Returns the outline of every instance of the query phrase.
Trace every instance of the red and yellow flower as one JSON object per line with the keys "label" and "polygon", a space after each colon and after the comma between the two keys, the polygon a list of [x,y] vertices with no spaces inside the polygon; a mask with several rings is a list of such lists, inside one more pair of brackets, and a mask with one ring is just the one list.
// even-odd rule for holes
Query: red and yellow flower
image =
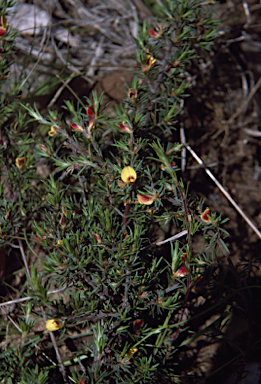
{"label": "red and yellow flower", "polygon": [[155,201],[157,197],[156,195],[148,196],[140,194],[137,194],[137,198],[139,203],[143,205],[150,205]]}
{"label": "red and yellow flower", "polygon": [[0,37],[4,35],[6,32],[7,28],[5,28],[9,25],[6,22],[6,15],[2,14],[4,15],[1,15],[0,24]]}
{"label": "red and yellow flower", "polygon": [[16,158],[16,159],[15,163],[16,161],[16,166],[18,167],[19,171],[20,171],[22,167],[25,162],[25,157],[20,157],[22,158]]}
{"label": "red and yellow flower", "polygon": [[119,124],[120,129],[125,132],[130,133],[128,134],[132,133],[132,131],[128,123],[127,122],[123,122]]}
{"label": "red and yellow flower", "polygon": [[89,105],[86,110],[86,113],[89,118],[88,131],[89,135],[91,132],[91,130],[94,126],[95,122],[94,115],[94,111],[95,113],[93,105]]}
{"label": "red and yellow flower", "polygon": [[147,74],[149,70],[156,62],[157,61],[154,57],[149,54],[147,54],[146,57],[147,60],[147,64],[142,66],[142,68],[141,68],[144,74]]}
{"label": "red and yellow flower", "polygon": [[77,124],[73,123],[71,123],[71,126],[74,130],[83,132],[84,130],[85,129],[81,126]]}
{"label": "red and yellow flower", "polygon": [[133,102],[137,97],[137,90],[133,88],[130,88],[128,91],[128,96]]}
{"label": "red and yellow flower", "polygon": [[157,31],[153,30],[155,29],[149,28],[149,35],[154,38],[161,38],[164,31],[164,29],[163,25],[162,25],[158,23],[157,24]]}
{"label": "red and yellow flower", "polygon": [[210,209],[208,208],[206,208],[203,213],[202,213],[200,217],[202,221],[203,221],[207,223],[211,223],[211,221],[208,216],[212,215],[211,214]]}
{"label": "red and yellow flower", "polygon": [[122,169],[121,176],[122,181],[128,184],[129,186],[132,182],[133,183],[136,181],[137,177],[136,171],[131,167],[129,166],[127,166]]}

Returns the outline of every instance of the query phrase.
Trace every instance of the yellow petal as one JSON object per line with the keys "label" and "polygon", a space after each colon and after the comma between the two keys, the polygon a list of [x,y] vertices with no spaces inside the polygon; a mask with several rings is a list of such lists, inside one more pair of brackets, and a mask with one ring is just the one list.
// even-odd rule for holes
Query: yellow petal
{"label": "yellow petal", "polygon": [[57,330],[62,327],[62,322],[57,319],[49,319],[51,320],[47,320],[46,325],[46,330],[49,331],[53,331]]}
{"label": "yellow petal", "polygon": [[129,184],[135,182],[135,181],[137,177],[136,172],[132,167],[128,166],[124,167],[121,173],[121,178],[125,183]]}

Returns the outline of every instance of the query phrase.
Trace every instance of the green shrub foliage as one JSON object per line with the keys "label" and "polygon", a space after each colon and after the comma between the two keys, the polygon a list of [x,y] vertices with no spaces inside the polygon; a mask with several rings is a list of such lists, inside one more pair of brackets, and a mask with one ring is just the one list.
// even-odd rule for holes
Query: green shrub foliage
{"label": "green shrub foliage", "polygon": [[[74,102],[64,101],[68,117],[64,118],[54,110],[44,117],[35,106],[21,105],[19,86],[8,78],[11,68],[15,34],[7,27],[1,39],[1,86],[8,86],[9,92],[1,92],[1,130],[0,245],[9,263],[15,252],[21,260],[27,278],[18,297],[26,299],[13,305],[17,308],[9,315],[8,306],[3,306],[3,319],[1,323],[1,337],[7,341],[1,352],[0,371],[1,383],[50,383],[54,382],[91,383],[179,383],[178,353],[187,336],[187,325],[183,315],[188,302],[190,292],[204,276],[205,269],[217,260],[220,247],[225,247],[222,239],[226,234],[220,226],[222,218],[205,209],[200,199],[192,199],[180,177],[181,144],[177,142],[178,116],[182,110],[187,89],[190,85],[188,70],[193,60],[213,43],[216,23],[207,4],[199,0],[165,0],[160,7],[159,18],[152,26],[145,22],[138,30],[136,63],[133,67],[134,79],[123,103],[110,113],[100,97],[94,92],[91,98]],[[201,238],[203,252],[199,252],[193,244],[194,237]],[[13,2],[4,1],[1,10],[2,16],[8,12]],[[45,179],[38,172],[44,166],[49,172]]]}

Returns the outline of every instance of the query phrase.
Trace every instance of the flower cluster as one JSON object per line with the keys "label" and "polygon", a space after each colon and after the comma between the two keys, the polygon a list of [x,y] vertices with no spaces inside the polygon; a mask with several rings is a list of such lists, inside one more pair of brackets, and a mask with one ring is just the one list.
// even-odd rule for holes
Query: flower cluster
{"label": "flower cluster", "polygon": [[[129,166],[127,166],[123,168],[121,174],[121,182],[118,184],[122,186],[120,187],[124,187],[125,184],[128,185],[128,186],[136,181],[137,177],[136,171],[131,167]],[[156,191],[153,195],[149,196],[141,194],[137,194],[137,198],[138,202],[139,203],[143,205],[151,205],[157,198],[158,197]],[[123,185],[122,182],[125,183]]]}

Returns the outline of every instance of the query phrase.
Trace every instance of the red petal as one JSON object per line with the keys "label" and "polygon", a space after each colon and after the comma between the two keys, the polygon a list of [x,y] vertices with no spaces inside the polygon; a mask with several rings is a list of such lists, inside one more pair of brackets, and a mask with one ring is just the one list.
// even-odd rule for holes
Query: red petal
{"label": "red petal", "polygon": [[133,326],[134,332],[138,331],[144,324],[144,320],[140,319],[138,319],[133,322]]}
{"label": "red petal", "polygon": [[0,27],[0,36],[3,36],[6,32],[6,28]]}
{"label": "red petal", "polygon": [[181,277],[187,275],[187,271],[185,267],[186,266],[181,266],[175,274],[176,277]]}
{"label": "red petal", "polygon": [[86,112],[89,117],[92,117],[93,115],[94,110],[93,105],[89,105],[89,108],[88,106]]}
{"label": "red petal", "polygon": [[151,37],[156,37],[157,35],[157,33],[151,28],[149,28],[149,33]]}
{"label": "red petal", "polygon": [[42,240],[41,240],[36,236],[33,236],[33,237],[38,243],[42,243],[42,241],[43,240],[47,239],[46,238],[46,236],[43,236],[42,239]]}

